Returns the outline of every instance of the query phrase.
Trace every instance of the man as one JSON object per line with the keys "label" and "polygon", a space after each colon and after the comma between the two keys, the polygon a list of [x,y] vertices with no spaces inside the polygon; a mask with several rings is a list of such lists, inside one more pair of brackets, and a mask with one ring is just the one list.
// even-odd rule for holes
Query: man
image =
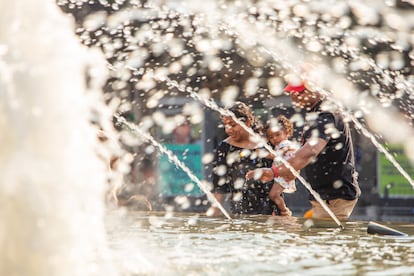
{"label": "man", "polygon": [[[316,91],[312,91],[303,83],[298,84],[288,84],[284,90],[289,93],[294,105],[305,110],[307,115],[302,138],[302,145],[288,161],[295,170],[301,170],[304,178],[321,197],[333,213],[340,219],[348,219],[353,210],[361,193],[357,180],[357,174],[355,170],[353,149],[350,131],[341,114],[335,111],[329,111],[333,107],[327,105],[322,94]],[[278,176],[284,178],[288,181],[295,178],[290,169],[283,165],[249,171],[246,175],[246,179],[258,178],[262,181],[269,181]],[[322,219],[331,217],[314,197],[310,195],[311,210],[312,218]]]}

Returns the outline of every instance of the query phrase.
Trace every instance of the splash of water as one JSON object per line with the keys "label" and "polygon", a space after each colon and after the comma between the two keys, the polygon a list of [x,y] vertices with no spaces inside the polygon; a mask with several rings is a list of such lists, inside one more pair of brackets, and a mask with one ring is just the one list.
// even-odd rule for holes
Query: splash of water
{"label": "splash of water", "polygon": [[90,124],[93,104],[103,105],[102,95],[97,86],[99,78],[91,82],[92,88],[87,90],[85,74],[87,65],[97,64],[91,75],[99,74],[103,58],[97,55],[92,58],[85,48],[81,47],[74,34],[73,22],[63,15],[52,1],[32,0],[0,1],[0,100],[0,199],[2,206],[0,210],[1,223],[0,228],[0,275],[91,275],[95,274],[116,275],[115,269],[108,260],[108,251],[103,222],[107,169],[104,162],[96,154],[101,150],[97,137],[97,129]]}

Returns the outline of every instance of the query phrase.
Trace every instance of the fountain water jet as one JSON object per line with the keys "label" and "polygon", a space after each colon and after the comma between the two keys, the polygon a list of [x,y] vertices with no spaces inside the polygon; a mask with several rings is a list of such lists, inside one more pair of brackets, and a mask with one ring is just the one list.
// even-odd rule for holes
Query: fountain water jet
{"label": "fountain water jet", "polygon": [[[101,56],[82,47],[73,33],[73,22],[62,14],[52,1],[45,0],[29,1],[0,1],[0,99],[0,199],[2,206],[0,213],[2,220],[0,227],[0,275],[92,275],[96,274],[117,275],[116,269],[110,263],[103,222],[104,208],[104,194],[107,187],[108,169],[104,161],[97,156],[106,150],[97,138],[98,128],[91,125],[93,109],[98,120],[110,122],[109,112],[105,110],[100,89],[103,78],[103,60]],[[89,65],[91,69],[90,75],[94,77],[87,90],[85,74]],[[102,127],[110,134],[111,130],[105,123]]]}

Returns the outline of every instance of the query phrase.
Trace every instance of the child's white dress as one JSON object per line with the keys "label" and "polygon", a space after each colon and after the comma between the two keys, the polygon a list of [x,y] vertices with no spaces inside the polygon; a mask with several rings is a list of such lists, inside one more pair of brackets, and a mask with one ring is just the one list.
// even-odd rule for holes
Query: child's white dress
{"label": "child's white dress", "polygon": [[[287,160],[289,158],[294,155],[294,153],[297,149],[291,141],[287,140],[283,140],[283,141],[279,143],[279,145],[275,147],[275,149],[276,153],[280,154],[279,157],[284,158],[282,159]],[[284,178],[280,177],[277,177],[274,179],[276,184],[277,183],[283,187],[284,189],[283,193],[292,193],[296,191],[296,189],[295,180],[294,180],[287,182]],[[283,164],[281,161],[276,163],[277,166]]]}

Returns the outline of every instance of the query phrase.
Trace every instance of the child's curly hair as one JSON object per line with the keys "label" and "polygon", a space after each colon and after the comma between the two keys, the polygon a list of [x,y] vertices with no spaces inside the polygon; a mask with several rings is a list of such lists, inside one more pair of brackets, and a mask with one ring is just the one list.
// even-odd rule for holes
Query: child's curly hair
{"label": "child's curly hair", "polygon": [[275,128],[280,128],[284,130],[286,132],[287,138],[291,137],[293,134],[293,124],[288,118],[283,115],[282,115],[277,116],[277,117],[269,119],[266,123],[265,128],[265,132],[270,129],[272,130]]}

